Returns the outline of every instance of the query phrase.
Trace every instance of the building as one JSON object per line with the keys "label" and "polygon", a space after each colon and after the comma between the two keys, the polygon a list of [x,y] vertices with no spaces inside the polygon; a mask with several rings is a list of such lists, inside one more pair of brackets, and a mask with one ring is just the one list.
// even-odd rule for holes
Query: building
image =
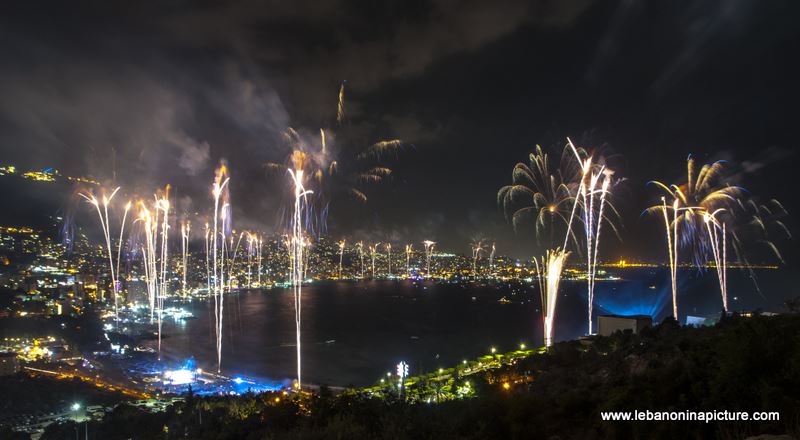
{"label": "building", "polygon": [[598,318],[598,334],[601,336],[609,336],[618,331],[624,331],[629,330],[634,333],[638,333],[643,329],[652,326],[652,318],[647,315],[632,315],[628,316],[620,315],[600,315]]}
{"label": "building", "polygon": [[16,353],[10,352],[0,352],[0,376],[7,376],[16,374],[19,370],[19,364]]}
{"label": "building", "polygon": [[720,317],[719,315],[707,316],[697,316],[687,315],[686,318],[685,324],[689,326],[694,326],[698,327],[703,326],[713,326],[719,322]]}

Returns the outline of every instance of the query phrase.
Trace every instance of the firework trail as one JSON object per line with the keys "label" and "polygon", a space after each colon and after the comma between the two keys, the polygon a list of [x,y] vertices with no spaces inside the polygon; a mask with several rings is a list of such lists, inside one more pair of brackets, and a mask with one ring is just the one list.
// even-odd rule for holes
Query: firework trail
{"label": "firework trail", "polygon": [[673,214],[673,220],[671,223],[668,214],[668,208],[666,203],[666,199],[662,196],[662,211],[665,224],[670,268],[672,295],[673,311],[673,315],[676,320],[678,319],[677,302],[677,278],[678,256],[678,208],[679,200],[675,199],[672,206]]}
{"label": "firework trail", "polygon": [[588,289],[590,293],[588,302],[589,306],[588,314],[589,328],[589,335],[592,335],[592,314],[594,295],[594,291],[597,266],[597,258],[600,238],[601,228],[603,221],[603,212],[606,201],[606,197],[610,183],[610,172],[606,171],[605,177],[601,188],[600,199],[600,205],[594,232],[594,240],[592,262],[591,286]]}
{"label": "firework trail", "polygon": [[[592,329],[592,319],[594,294],[597,266],[597,259],[603,215],[603,211],[610,180],[608,176],[605,177],[601,186],[599,198],[599,207],[596,218],[594,212],[597,177],[593,176],[590,179],[590,187],[584,191],[584,198],[587,194],[590,199],[588,211],[584,208],[584,227],[586,231],[587,243],[587,280],[588,286],[587,290],[588,294],[588,335],[593,334]],[[584,203],[584,207],[588,206]]]}
{"label": "firework trail", "polygon": [[341,124],[344,120],[346,116],[345,113],[344,101],[345,97],[345,81],[343,81],[340,86],[338,95],[337,116],[336,118],[337,124]]}
{"label": "firework trail", "polygon": [[430,266],[432,253],[436,242],[429,240],[424,240],[423,243],[425,251],[426,263],[426,276],[431,278]]}
{"label": "firework trail", "polygon": [[142,248],[143,265],[148,295],[148,300],[151,323],[154,319],[157,284],[155,282],[155,265],[154,261],[155,255],[155,241],[157,238],[154,222],[150,211],[147,207],[144,202],[140,202],[139,220],[142,224],[143,231],[145,236],[144,245]]}
{"label": "firework trail", "polygon": [[553,338],[553,330],[559,286],[562,272],[569,253],[558,248],[554,250],[547,250],[546,255],[538,259],[534,258],[534,261],[540,286],[544,331],[545,346],[549,348],[552,344]]}
{"label": "firework trail", "polygon": [[411,273],[410,272],[410,258],[413,251],[413,245],[408,243],[405,247],[406,259],[406,271],[407,277],[410,277]]}
{"label": "firework trail", "polygon": [[306,235],[302,245],[306,248],[304,251],[304,256],[305,260],[304,263],[303,278],[307,280],[308,276],[307,274],[310,266],[309,261],[311,257],[311,248],[313,244],[311,240],[310,236]]}
{"label": "firework trail", "polygon": [[[592,169],[591,158],[585,160],[584,174],[579,191],[579,196],[584,201],[581,205],[586,241],[588,318],[588,335],[592,335],[592,319],[597,257],[604,207],[610,181],[610,172],[602,167],[598,173],[591,172],[587,177],[588,172]],[[596,210],[596,204],[600,206]]]}
{"label": "firework trail", "polygon": [[[246,236],[246,244],[247,268],[248,272],[245,277],[247,286],[249,286],[251,279],[251,274],[250,276],[252,258],[250,253],[252,248],[251,241],[251,233],[248,231],[241,231],[234,247],[233,242],[233,235],[236,235],[234,230],[232,236],[230,237],[231,247],[230,247],[233,251],[229,264],[229,275],[228,288],[229,292],[233,291],[233,282],[235,278],[238,287],[240,283],[236,274],[240,272],[236,270],[237,266],[236,267],[237,258],[239,254],[239,250],[241,246],[242,241]],[[244,263],[240,263],[239,268]]]}
{"label": "firework trail", "polygon": [[597,166],[593,164],[593,158],[589,156],[581,161],[581,154],[568,137],[568,144],[577,160],[581,165],[581,177],[574,203],[567,226],[567,233],[563,245],[565,250],[567,245],[571,231],[571,225],[578,207],[582,208],[580,214],[584,228],[586,244],[587,289],[588,335],[592,334],[592,321],[597,258],[598,252],[601,228],[603,220],[607,220],[604,214],[604,210],[611,180],[612,171],[601,165]]}
{"label": "firework trail", "polygon": [[251,231],[248,235],[248,272],[247,277],[248,281],[247,284],[248,288],[252,288],[253,276],[253,265],[257,259],[257,254],[258,238],[256,234]]}
{"label": "firework trail", "polygon": [[236,262],[242,240],[248,233],[247,231],[242,231],[239,235],[234,246],[234,238],[237,232],[233,230],[229,238],[229,246],[227,246],[227,252],[231,254],[227,260],[228,264],[228,276],[227,287],[229,293],[233,291],[233,283],[235,279],[239,285],[239,283],[236,268]]}
{"label": "firework trail", "polygon": [[704,219],[711,244],[716,269],[719,281],[721,294],[723,305],[723,309],[727,314],[728,310],[727,281],[727,262],[726,227],[725,223],[716,219],[716,214],[722,211],[717,211],[713,213],[705,213]]}
{"label": "firework trail", "polygon": [[262,284],[262,266],[263,244],[263,238],[259,235],[257,239],[257,254],[256,258],[257,262],[257,283],[260,288]]}
{"label": "firework trail", "polygon": [[160,361],[163,315],[164,301],[168,294],[169,281],[167,277],[168,259],[168,240],[170,203],[169,202],[169,192],[170,186],[167,184],[162,198],[157,199],[157,209],[161,209],[162,213],[162,221],[160,226],[161,232],[161,243],[160,256],[161,269],[160,286],[157,293],[158,321],[158,357]]}
{"label": "firework trail", "polygon": [[295,307],[296,338],[297,360],[297,388],[301,390],[301,341],[302,287],[304,271],[304,258],[303,254],[305,245],[304,241],[303,226],[303,212],[306,205],[306,197],[313,192],[304,189],[302,164],[296,163],[294,171],[291,167],[288,171],[290,175],[294,188],[294,193],[295,199],[293,216],[291,226],[292,230],[291,239],[292,252],[291,263],[291,280],[293,288]]}
{"label": "firework trail", "polygon": [[392,276],[391,257],[391,250],[392,248],[391,243],[386,243],[385,248],[387,252],[388,270],[388,276],[390,277]]}
{"label": "firework trail", "polygon": [[227,261],[228,275],[227,283],[223,283],[223,286],[227,286],[228,293],[233,292],[233,283],[235,277],[238,285],[238,278],[236,275],[235,265],[239,247],[244,236],[245,232],[240,233],[234,246],[234,238],[236,235],[236,231],[232,230],[227,242],[225,243],[226,253],[225,261]]}
{"label": "firework trail", "polygon": [[181,223],[182,253],[182,293],[185,298],[187,294],[187,275],[188,267],[187,260],[189,240],[189,236],[191,227],[190,223],[188,221]]}
{"label": "firework trail", "polygon": [[[110,196],[103,194],[100,201],[91,193],[85,194],[81,193],[80,196],[94,206],[99,218],[105,241],[111,277],[112,290],[114,299],[114,304],[115,324],[117,328],[119,324],[118,309],[118,300],[117,295],[119,287],[117,277],[119,270],[119,263],[123,239],[124,227],[127,215],[131,205],[130,201],[126,204],[122,222],[120,227],[120,231],[116,264],[114,263],[112,249],[110,227],[110,222],[108,212],[108,206],[120,188],[116,187],[112,192]],[[101,202],[103,206],[101,210]]]}
{"label": "firework trail", "polygon": [[[219,234],[219,281],[216,282],[218,291],[217,314],[218,318],[217,325],[217,336],[218,372],[221,372],[221,364],[223,335],[224,307],[224,297],[226,282],[226,264],[230,259],[229,255],[232,245],[233,233],[229,228],[231,221],[231,207],[229,203],[223,203],[219,214],[222,225]],[[228,277],[231,278],[232,268],[228,264]],[[231,239],[231,245],[229,246],[227,238]]]}
{"label": "firework trail", "polygon": [[289,281],[291,283],[291,273],[293,265],[293,260],[294,256],[293,253],[292,240],[291,235],[285,234],[283,237],[283,243],[286,248],[287,252],[287,256],[288,266],[287,270]]}
{"label": "firework trail", "polygon": [[[571,226],[574,219],[577,208],[581,200],[582,192],[584,188],[583,184],[585,177],[589,172],[591,168],[591,159],[583,160],[581,159],[581,155],[579,151],[574,145],[569,138],[567,138],[568,144],[580,165],[580,173],[581,177],[579,185],[574,198],[574,201],[567,224],[567,230],[562,248],[566,250],[568,241],[573,229]],[[574,240],[577,246],[577,239]]]}
{"label": "firework trail", "polygon": [[216,322],[216,327],[215,331],[217,336],[216,346],[218,358],[218,373],[221,373],[221,364],[223,336],[224,298],[226,282],[225,279],[225,267],[228,256],[229,250],[225,226],[227,222],[227,209],[229,205],[223,202],[220,212],[220,218],[222,226],[219,236],[219,266],[218,281],[216,281],[218,292],[218,300],[216,304],[217,308],[215,313],[218,318]]}
{"label": "firework trail", "polygon": [[247,264],[248,268],[247,275],[247,288],[252,288],[252,272],[253,258],[256,253],[256,239],[254,234],[248,231],[247,236]]}
{"label": "firework trail", "polygon": [[365,272],[364,253],[364,246],[363,241],[359,241],[356,245],[359,254],[361,271],[361,279],[364,279]]}
{"label": "firework trail", "polygon": [[494,261],[495,253],[496,249],[495,244],[493,241],[489,258],[489,265],[490,269],[493,269],[494,265]]}
{"label": "firework trail", "polygon": [[374,279],[376,276],[375,262],[377,254],[377,248],[380,243],[377,243],[370,246],[371,264],[372,278]]}
{"label": "firework trail", "polygon": [[477,262],[480,257],[480,253],[484,251],[484,246],[482,240],[476,240],[471,243],[472,257],[473,262],[472,265],[472,272],[474,277],[477,277]]}
{"label": "firework trail", "polygon": [[[212,279],[213,285],[209,286],[209,290],[213,292],[215,316],[215,325],[216,343],[218,366],[217,373],[221,372],[222,342],[222,327],[224,267],[224,258],[220,259],[221,249],[224,245],[225,241],[224,226],[226,218],[226,206],[225,199],[227,196],[226,188],[230,180],[228,176],[227,167],[223,164],[216,170],[214,182],[212,186],[212,193],[214,200],[213,227],[211,231],[212,243],[211,242],[213,275]],[[220,217],[222,218],[223,227],[221,231],[219,223]],[[222,208],[222,212],[220,212],[220,203],[221,199],[223,203]],[[222,247],[219,238],[222,234]]]}
{"label": "firework trail", "polygon": [[212,295],[211,288],[211,278],[210,253],[210,232],[209,225],[206,221],[205,226],[205,259],[206,263],[207,283],[207,287],[206,291],[208,295]]}
{"label": "firework trail", "polygon": [[[116,270],[117,282],[115,287],[118,291],[121,287],[119,284],[120,271],[119,267],[121,259],[121,250],[124,242],[123,238],[123,234],[125,229],[125,225],[128,214],[132,206],[132,202],[128,201],[125,206],[122,221],[120,228],[120,232],[118,244],[118,248],[116,266]],[[116,314],[116,308],[115,310],[115,316]]]}
{"label": "firework trail", "polygon": [[138,220],[142,225],[145,240],[142,249],[143,264],[148,296],[151,322],[156,321],[158,337],[158,357],[160,361],[162,336],[163,306],[165,298],[168,294],[168,285],[169,281],[167,277],[168,261],[169,206],[169,185],[166,185],[164,192],[155,195],[151,211],[145,202],[139,202],[139,213]]}
{"label": "firework trail", "polygon": [[342,271],[343,255],[346,243],[347,242],[343,239],[338,242],[339,250],[339,257],[338,274],[338,278],[342,280]]}

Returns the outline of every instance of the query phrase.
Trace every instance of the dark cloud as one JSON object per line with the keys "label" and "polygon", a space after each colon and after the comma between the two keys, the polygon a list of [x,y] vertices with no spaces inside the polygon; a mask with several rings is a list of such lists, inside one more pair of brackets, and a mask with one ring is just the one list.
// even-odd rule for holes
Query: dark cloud
{"label": "dark cloud", "polygon": [[[91,2],[70,7],[54,4],[49,14],[34,6],[21,6],[5,15],[2,34],[4,62],[0,69],[0,115],[4,128],[0,141],[11,158],[33,166],[52,165],[35,159],[45,157],[74,172],[86,172],[107,180],[115,170],[138,179],[179,180],[206,175],[220,157],[229,157],[234,164],[242,159],[274,160],[282,155],[280,133],[290,126],[314,130],[330,121],[340,80],[348,79],[348,115],[355,120],[360,116],[358,96],[374,90],[393,80],[420,75],[432,64],[448,55],[481,47],[529,22],[558,27],[567,24],[585,8],[586,2],[512,2],[500,9],[483,2],[419,2],[416,6],[403,2],[359,9],[351,2],[223,2],[196,6],[176,4],[169,7],[135,3],[107,4]],[[441,128],[435,121],[420,122],[413,113],[379,115],[361,122],[365,138],[380,124],[388,127],[391,134],[415,141],[432,140]]]}
{"label": "dark cloud", "polygon": [[[411,0],[382,2],[335,0],[301,2],[277,1],[219,2],[19,2],[5,6],[0,21],[0,144],[2,160],[36,168],[55,166],[73,174],[90,174],[106,182],[113,180],[142,195],[170,182],[181,199],[181,209],[203,213],[213,169],[222,158],[231,165],[234,217],[241,227],[277,227],[284,187],[264,177],[263,163],[285,160],[288,150],[282,134],[291,125],[309,145],[318,142],[319,128],[327,128],[332,151],[391,137],[407,140],[388,185],[372,190],[367,206],[340,201],[331,221],[334,232],[356,236],[430,238],[458,248],[476,234],[498,238],[498,248],[529,256],[536,250],[530,239],[514,236],[495,207],[495,190],[506,183],[513,164],[524,159],[534,143],[562,145],[565,137],[591,131],[590,147],[608,143],[624,157],[617,176],[628,178],[626,232],[639,238],[648,232],[636,226],[637,216],[649,198],[643,182],[681,177],[688,152],[706,159],[725,149],[732,161],[742,161],[742,180],[765,179],[767,189],[780,188],[774,181],[786,162],[757,154],[770,145],[782,151],[791,147],[797,91],[796,72],[789,67],[798,34],[791,2],[768,5],[754,0],[680,2],[506,1]],[[335,123],[337,92],[345,80],[347,120],[340,128]]]}

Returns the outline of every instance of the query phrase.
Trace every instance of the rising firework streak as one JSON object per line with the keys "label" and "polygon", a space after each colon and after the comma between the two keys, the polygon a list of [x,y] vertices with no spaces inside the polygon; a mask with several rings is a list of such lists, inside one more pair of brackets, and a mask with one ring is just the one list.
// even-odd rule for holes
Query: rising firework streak
{"label": "rising firework streak", "polygon": [[303,171],[301,167],[288,170],[294,189],[294,208],[291,226],[292,230],[290,239],[291,247],[291,282],[293,289],[295,308],[297,367],[297,388],[301,389],[302,384],[301,377],[301,327],[302,305],[302,288],[304,272],[304,251],[305,243],[303,229],[303,213],[305,208],[307,195],[312,193],[303,187]]}

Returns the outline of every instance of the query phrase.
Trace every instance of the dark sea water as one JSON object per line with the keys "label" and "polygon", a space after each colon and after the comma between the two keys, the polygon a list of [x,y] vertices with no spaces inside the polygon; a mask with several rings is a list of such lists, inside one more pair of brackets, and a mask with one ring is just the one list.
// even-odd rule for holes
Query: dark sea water
{"label": "dark sea water", "polygon": [[[372,384],[403,359],[410,364],[413,374],[451,365],[487,353],[492,346],[501,351],[515,349],[523,342],[529,347],[542,345],[542,325],[538,290],[530,286],[490,286],[401,281],[367,281],[363,282],[322,282],[303,287],[302,348],[304,382],[343,386]],[[277,381],[292,378],[296,375],[294,310],[292,292],[283,288],[230,294],[225,301],[223,373]],[[671,314],[671,296],[667,269],[634,269],[618,271],[621,281],[598,281],[596,288],[595,314],[648,314],[658,322]],[[163,351],[166,359],[177,362],[193,356],[199,366],[210,369],[216,366],[213,326],[213,310],[206,301],[196,301],[182,305],[193,312],[197,319],[165,323]],[[786,271],[765,270],[757,272],[762,295],[744,272],[732,271],[729,275],[730,307],[735,310],[779,310],[784,299],[799,294],[791,289]],[[709,315],[722,310],[716,275],[688,271],[680,276],[679,313],[682,323],[687,315]],[[565,281],[561,288],[554,331],[556,340],[572,339],[587,333],[586,284],[580,281]]]}

